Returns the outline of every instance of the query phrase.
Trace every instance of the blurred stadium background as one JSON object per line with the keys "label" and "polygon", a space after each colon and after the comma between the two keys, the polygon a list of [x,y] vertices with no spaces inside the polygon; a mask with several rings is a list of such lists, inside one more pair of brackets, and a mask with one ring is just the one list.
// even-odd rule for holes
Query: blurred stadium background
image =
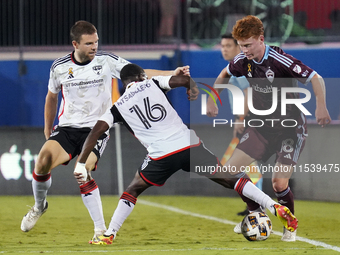
{"label": "blurred stadium background", "polygon": [[[0,7],[0,157],[0,195],[32,195],[31,183],[34,161],[44,141],[43,130],[43,112],[50,67],[54,59],[62,56],[73,50],[69,37],[69,31],[74,22],[81,19],[92,22],[98,29],[101,50],[112,51],[116,54],[144,67],[169,70],[184,64],[190,64],[192,77],[196,79],[208,79],[210,85],[227,63],[223,60],[219,50],[220,35],[230,31],[236,20],[248,14],[258,15],[263,21],[266,29],[265,36],[268,43],[279,45],[287,52],[295,56],[314,69],[326,79],[328,107],[334,123],[323,130],[316,125],[312,115],[309,121],[309,137],[299,163],[303,167],[307,164],[319,164],[327,167],[327,172],[297,171],[293,176],[291,186],[297,199],[331,201],[340,202],[338,182],[340,171],[336,171],[336,163],[340,168],[339,151],[340,146],[339,103],[340,88],[338,87],[340,50],[340,1],[334,0],[189,0],[0,0]],[[212,120],[204,116],[189,117],[190,106],[182,89],[169,92],[169,98],[185,122],[195,129],[209,148],[218,156],[222,156],[232,136],[232,130],[226,126],[212,129]],[[189,178],[186,174],[179,172],[167,182],[164,188],[150,189],[145,194],[174,195],[234,196],[234,193],[200,178]],[[94,176],[103,194],[118,194],[116,143],[115,133],[112,129],[110,142]],[[146,151],[135,138],[122,129],[121,139],[123,174],[123,186],[127,186],[145,155]],[[53,171],[53,183],[49,195],[78,194],[79,190],[72,175],[73,163],[65,167],[60,167]],[[221,109],[220,118],[228,119],[232,118],[226,102]],[[264,180],[264,191],[272,195],[270,181]],[[315,101],[311,100],[307,105],[307,109],[314,114]],[[222,101],[227,102],[227,94],[222,92]],[[263,176],[270,178],[270,173]]]}

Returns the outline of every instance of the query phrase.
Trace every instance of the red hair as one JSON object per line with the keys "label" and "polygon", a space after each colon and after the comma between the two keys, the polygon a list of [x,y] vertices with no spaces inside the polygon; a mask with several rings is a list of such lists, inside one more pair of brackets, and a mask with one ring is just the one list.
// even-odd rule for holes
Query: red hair
{"label": "red hair", "polygon": [[264,35],[264,29],[262,21],[258,18],[255,16],[249,15],[237,21],[233,28],[232,34],[235,39],[238,40],[245,40],[251,37],[253,37],[257,38],[261,35]]}

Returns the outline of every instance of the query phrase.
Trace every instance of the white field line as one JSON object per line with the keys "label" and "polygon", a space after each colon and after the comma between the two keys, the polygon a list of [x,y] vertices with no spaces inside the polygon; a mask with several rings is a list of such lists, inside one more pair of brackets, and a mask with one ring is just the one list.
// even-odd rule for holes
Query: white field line
{"label": "white field line", "polygon": [[[194,249],[187,248],[189,249],[171,249],[153,250],[143,249],[145,250],[139,249],[141,250],[97,250],[75,251],[70,251],[72,250],[66,251],[47,251],[49,250],[44,251],[38,250],[40,251],[16,251],[16,253],[21,253],[25,254],[32,253],[32,254],[37,253],[53,253],[51,254],[59,253],[63,253],[61,254],[68,253],[116,253],[125,252],[123,253],[130,252],[137,252],[135,253],[142,252],[171,252],[192,251],[208,251],[212,250],[223,251],[231,251],[248,250],[246,251],[253,250],[257,251],[266,250],[276,250],[277,248],[262,247],[260,248],[221,248],[208,247],[204,248]],[[293,248],[285,248],[285,250],[306,250],[306,248],[297,248],[291,247]],[[11,252],[1,251],[0,250],[0,254],[9,253]],[[326,250],[323,248],[315,248],[318,250]]]}
{"label": "white field line", "polygon": [[[235,222],[215,217],[196,213],[184,210],[174,207],[148,201],[140,199],[138,199],[138,203],[140,203],[146,205],[164,209],[181,214],[205,219],[219,222],[225,224],[234,225],[238,224]],[[331,245],[318,241],[296,236],[296,240],[308,243],[316,246],[320,246],[325,248],[339,252],[340,252],[340,247],[335,246]],[[273,231],[272,233],[276,235],[282,236],[282,233],[277,231]]]}

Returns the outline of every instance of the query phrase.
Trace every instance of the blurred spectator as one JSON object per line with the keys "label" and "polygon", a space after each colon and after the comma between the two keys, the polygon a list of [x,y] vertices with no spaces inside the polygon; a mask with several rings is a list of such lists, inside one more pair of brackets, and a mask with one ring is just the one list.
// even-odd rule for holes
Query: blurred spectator
{"label": "blurred spectator", "polygon": [[178,6],[178,0],[162,0],[160,1],[161,13],[161,20],[159,33],[160,37],[160,42],[164,43],[168,43],[173,41],[174,37],[174,33],[175,21],[177,16]]}

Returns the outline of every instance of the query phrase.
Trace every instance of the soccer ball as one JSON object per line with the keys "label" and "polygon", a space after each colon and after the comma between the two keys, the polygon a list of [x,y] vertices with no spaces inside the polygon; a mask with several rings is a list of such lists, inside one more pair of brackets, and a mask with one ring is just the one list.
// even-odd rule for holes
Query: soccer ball
{"label": "soccer ball", "polygon": [[270,236],[272,228],[272,224],[270,219],[266,213],[262,212],[253,212],[244,217],[244,218],[241,224],[241,230],[244,237],[249,241],[261,241],[265,240]]}

